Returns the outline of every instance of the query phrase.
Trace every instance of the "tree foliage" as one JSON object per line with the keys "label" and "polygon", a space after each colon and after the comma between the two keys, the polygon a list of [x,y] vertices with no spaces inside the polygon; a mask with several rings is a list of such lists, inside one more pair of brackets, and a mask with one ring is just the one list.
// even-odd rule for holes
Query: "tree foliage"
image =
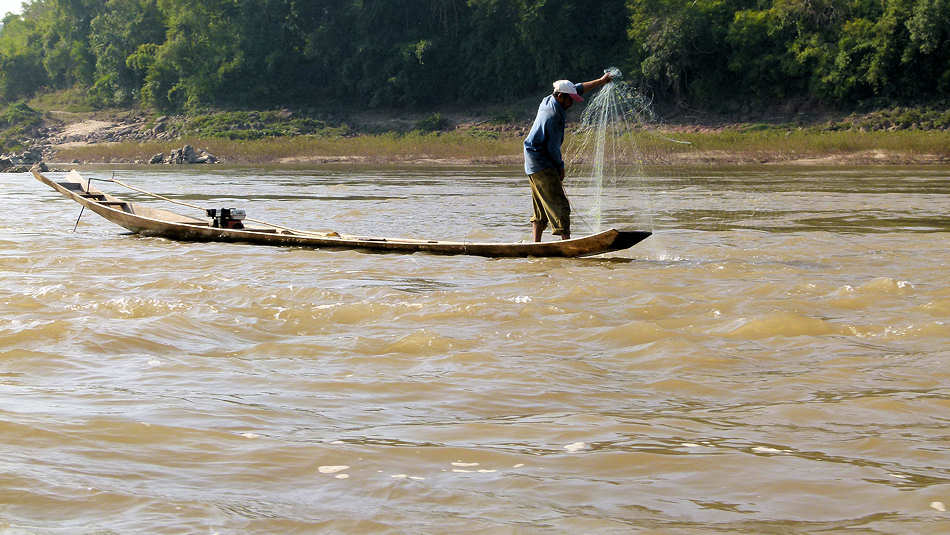
{"label": "tree foliage", "polygon": [[589,79],[614,65],[660,100],[682,105],[710,105],[727,101],[772,101],[798,97],[845,105],[883,99],[920,100],[945,98],[950,90],[950,0],[306,0],[32,0],[21,15],[7,15],[0,30],[0,101],[11,102],[39,91],[79,88],[86,90],[91,104],[99,106],[142,104],[162,110],[331,104],[370,107],[421,107],[449,103],[476,106],[544,91],[553,78]]}
{"label": "tree foliage", "polygon": [[872,99],[923,100],[947,97],[950,79],[950,0],[630,0],[631,20],[630,35],[644,81],[660,92],[669,90],[677,99],[685,96],[693,102],[751,97],[763,101],[799,96],[848,106]]}

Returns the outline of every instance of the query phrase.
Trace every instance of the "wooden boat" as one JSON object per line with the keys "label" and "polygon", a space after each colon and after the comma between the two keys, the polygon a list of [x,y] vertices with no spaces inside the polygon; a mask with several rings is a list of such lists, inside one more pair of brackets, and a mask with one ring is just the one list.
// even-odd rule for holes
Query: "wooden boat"
{"label": "wooden boat", "polygon": [[438,254],[496,257],[578,257],[595,255],[629,248],[650,236],[652,232],[608,230],[593,235],[566,240],[535,243],[482,243],[341,235],[334,232],[327,233],[303,231],[260,222],[241,228],[219,228],[212,217],[196,218],[123,200],[95,189],[77,171],[72,171],[62,180],[51,180],[35,169],[31,171],[36,179],[106,219],[135,233],[177,240],[240,242],[278,246],[294,246],[320,248],[340,248],[400,252],[426,252]]}

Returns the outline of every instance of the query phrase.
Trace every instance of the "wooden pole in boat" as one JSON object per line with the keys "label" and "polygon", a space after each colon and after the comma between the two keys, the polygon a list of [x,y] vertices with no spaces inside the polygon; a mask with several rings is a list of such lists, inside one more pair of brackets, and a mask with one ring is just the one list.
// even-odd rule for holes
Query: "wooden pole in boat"
{"label": "wooden pole in boat", "polygon": [[[83,205],[82,204],[80,213],[78,217],[74,226],[73,232],[75,232],[78,227],[78,224],[80,220],[82,215],[83,215],[85,206]],[[90,180],[92,179],[88,179],[86,183],[86,188],[85,193],[88,193],[90,188]],[[114,178],[114,170],[113,172],[113,180]],[[81,189],[81,184],[80,187]]]}
{"label": "wooden pole in boat", "polygon": [[83,214],[84,209],[84,205],[83,205],[80,212],[79,217],[78,216],[74,227],[73,232],[75,232],[78,226],[79,221],[81,217]]}

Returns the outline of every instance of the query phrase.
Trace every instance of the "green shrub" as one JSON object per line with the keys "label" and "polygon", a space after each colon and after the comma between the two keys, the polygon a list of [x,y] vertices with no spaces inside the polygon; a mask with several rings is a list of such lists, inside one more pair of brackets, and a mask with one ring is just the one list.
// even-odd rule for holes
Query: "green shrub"
{"label": "green shrub", "polygon": [[739,130],[742,132],[749,132],[766,131],[775,128],[774,126],[762,123],[755,123],[744,126]]}
{"label": "green shrub", "polygon": [[450,121],[439,113],[434,113],[416,122],[415,129],[424,132],[430,132],[447,130],[451,125]]}
{"label": "green shrub", "polygon": [[950,128],[950,111],[945,111],[937,116],[934,120],[934,128],[945,129]]}
{"label": "green shrub", "polygon": [[276,137],[307,135],[321,135],[328,136],[345,135],[350,131],[345,125],[333,127],[323,121],[307,117],[295,117],[287,113],[275,111],[234,111],[230,112],[217,112],[200,114],[189,117],[182,127],[187,134],[202,137],[216,137],[237,140],[249,140]]}
{"label": "green shrub", "polygon": [[509,110],[495,114],[489,120],[490,123],[497,124],[507,124],[516,123],[520,121],[518,114],[513,111]]}
{"label": "green shrub", "polygon": [[25,102],[20,101],[9,105],[0,115],[0,148],[4,152],[12,151],[21,149],[23,138],[29,137],[31,129],[41,124],[42,120],[41,114],[28,106]]}
{"label": "green shrub", "polygon": [[495,140],[499,138],[499,134],[496,132],[488,130],[482,130],[475,128],[473,128],[467,131],[471,137],[479,139],[488,139]]}
{"label": "green shrub", "polygon": [[45,111],[61,111],[75,113],[81,113],[94,111],[95,107],[91,104],[87,89],[79,87],[37,94],[28,103],[35,109]]}

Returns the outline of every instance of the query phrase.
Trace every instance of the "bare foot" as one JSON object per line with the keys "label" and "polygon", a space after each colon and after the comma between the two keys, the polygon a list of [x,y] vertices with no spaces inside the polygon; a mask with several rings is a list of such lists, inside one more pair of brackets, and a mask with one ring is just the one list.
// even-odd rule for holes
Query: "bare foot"
{"label": "bare foot", "polygon": [[547,225],[545,224],[541,224],[537,222],[533,222],[533,237],[535,242],[540,242],[542,238],[542,234]]}

